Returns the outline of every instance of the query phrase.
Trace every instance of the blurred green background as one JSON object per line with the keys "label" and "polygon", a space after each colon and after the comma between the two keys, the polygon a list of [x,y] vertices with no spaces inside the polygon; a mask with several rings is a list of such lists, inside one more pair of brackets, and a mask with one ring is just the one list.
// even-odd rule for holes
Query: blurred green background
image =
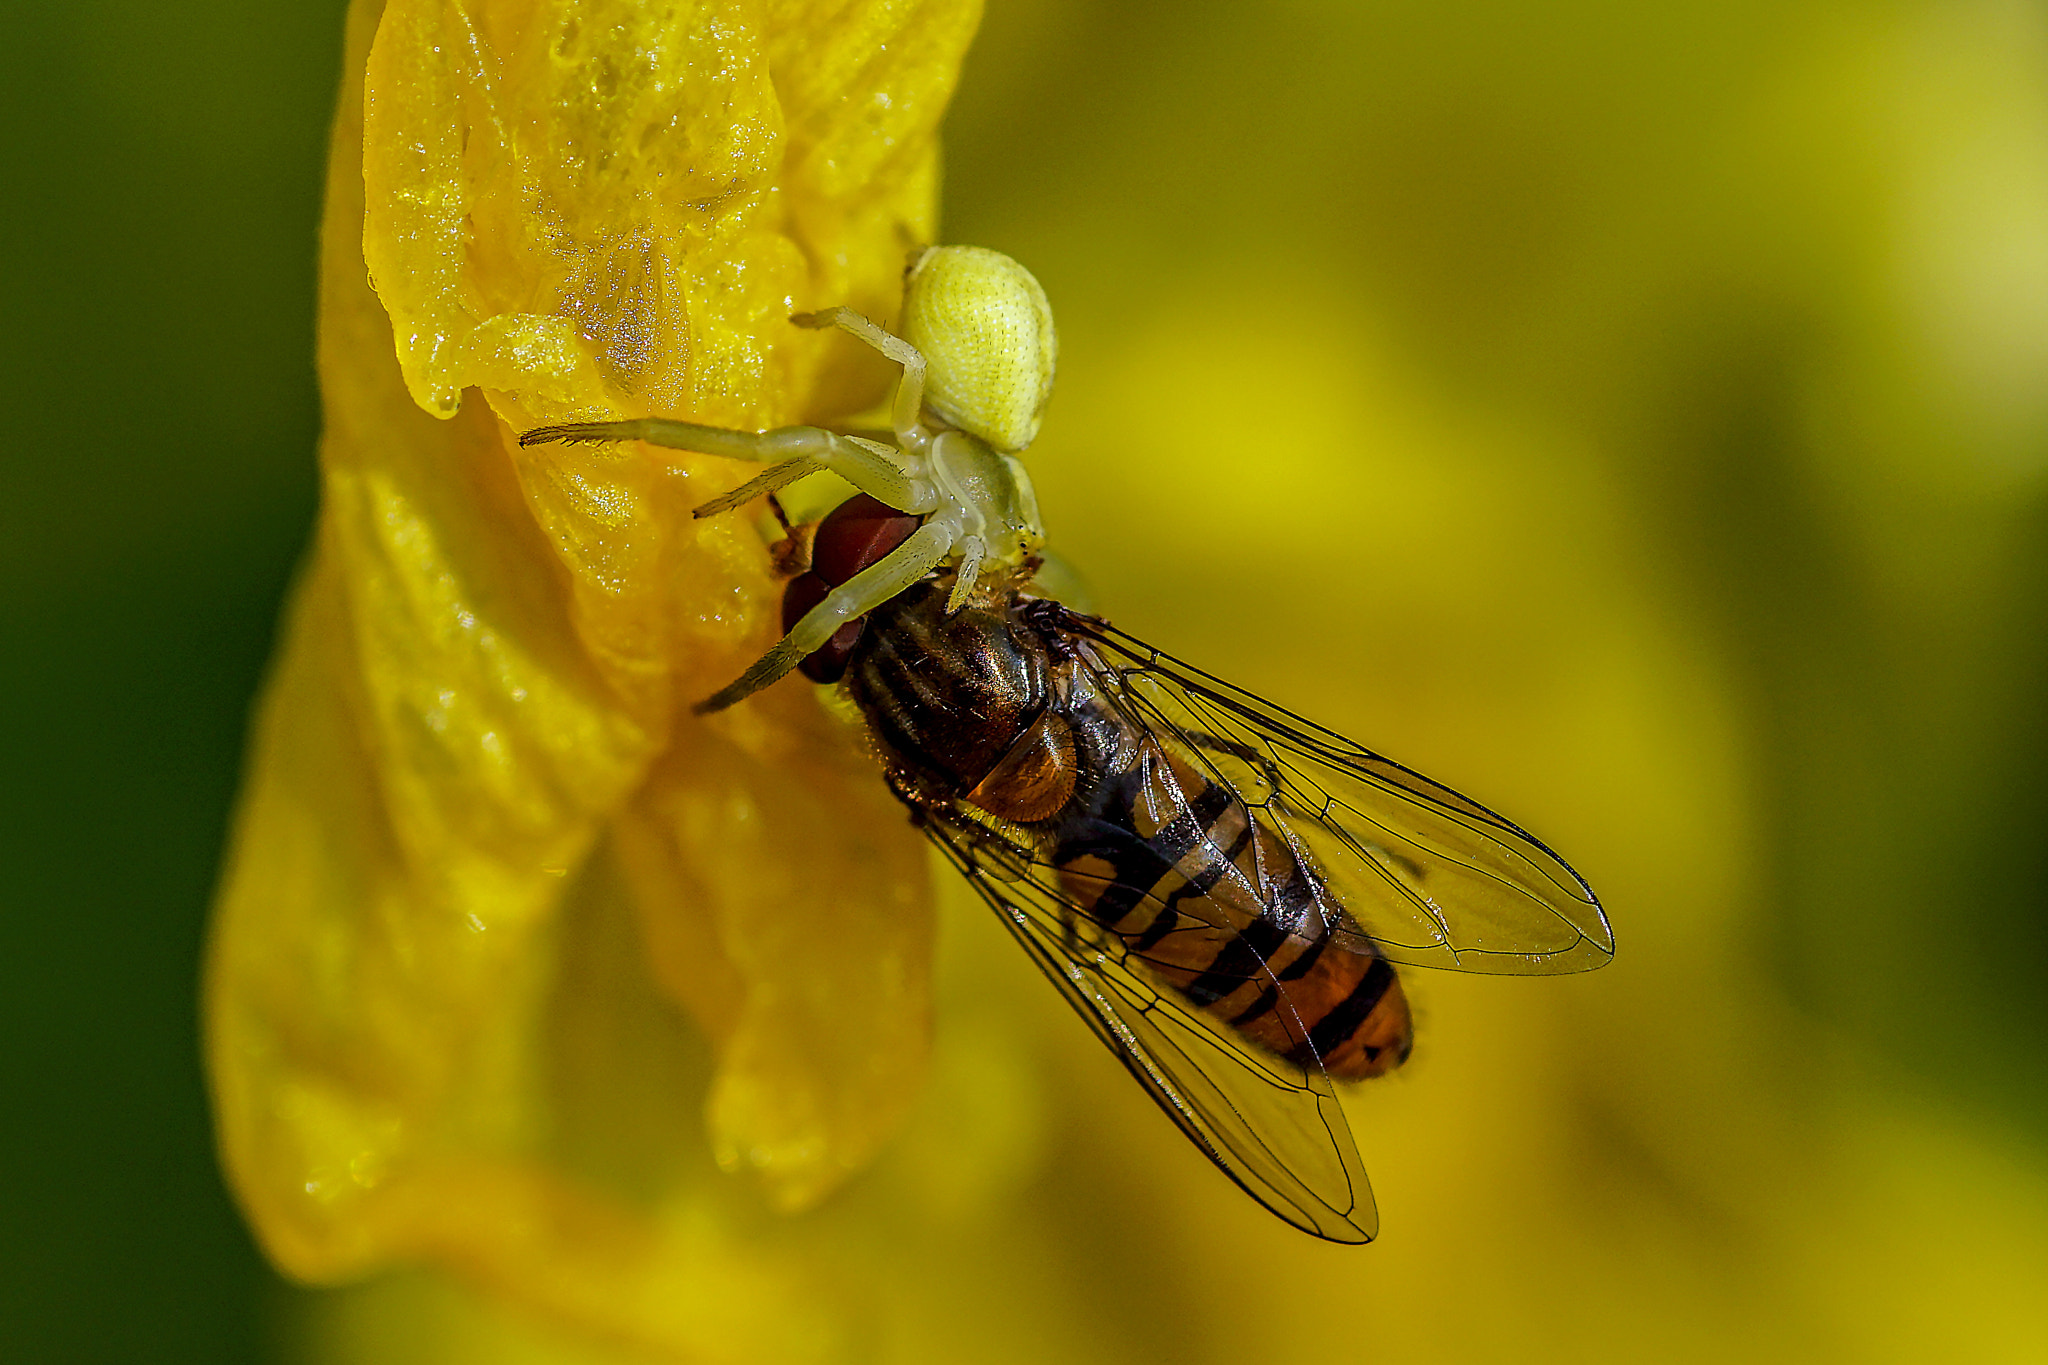
{"label": "blurred green background", "polygon": [[[1568,1210],[1576,1245],[1490,1240],[1485,1207],[1462,1229],[1400,1183],[1425,1157],[1393,1132],[1366,1140],[1390,1229],[1473,1256],[1472,1283],[1438,1285],[1417,1332],[1515,1354],[1459,1317],[1531,1313],[1531,1356],[1680,1358],[1732,1343],[1787,1358],[1881,1359],[1936,1347],[1992,1361],[2048,1351],[2048,759],[2048,14],[2027,3],[1124,3],[993,0],[950,124],[946,236],[1010,250],[1045,282],[1063,325],[1062,387],[1033,464],[1052,533],[1123,624],[1495,802],[1564,850],[1610,901],[1622,955],[1566,1001],[1535,1174],[1579,1173],[1530,1203]],[[212,1168],[193,1017],[199,939],[248,705],[313,507],[312,247],[342,5],[12,5],[0,62],[10,447],[0,466],[5,881],[0,900],[0,1358],[26,1361],[269,1360],[293,1298],[252,1250]],[[1583,1303],[1530,1302],[1513,1302],[1515,1254],[1584,1262]],[[1388,1242],[1370,1315],[1402,1313],[1403,1251]],[[1457,1002],[1494,1000],[1457,982],[1434,992],[1445,1033]]]}
{"label": "blurred green background", "polygon": [[0,64],[5,374],[17,398],[0,475],[0,766],[0,864],[0,1354],[11,1362],[265,1360],[280,1289],[243,1231],[213,1164],[196,1040],[196,975],[203,918],[237,774],[242,730],[288,576],[309,528],[314,499],[313,251],[327,125],[338,71],[342,3],[7,4]]}

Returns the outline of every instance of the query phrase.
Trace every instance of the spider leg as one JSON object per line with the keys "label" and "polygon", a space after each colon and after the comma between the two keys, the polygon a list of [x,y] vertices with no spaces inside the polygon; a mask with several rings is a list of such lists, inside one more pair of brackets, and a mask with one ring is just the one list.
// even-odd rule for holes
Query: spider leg
{"label": "spider leg", "polygon": [[906,449],[921,450],[928,439],[920,424],[926,365],[925,359],[917,349],[850,308],[837,306],[812,313],[791,315],[790,321],[799,326],[816,329],[838,327],[873,347],[890,360],[902,366],[903,372],[892,406],[892,421],[898,440]]}
{"label": "spider leg", "polygon": [[780,679],[831,638],[841,626],[900,594],[936,567],[951,551],[958,532],[951,518],[942,516],[929,520],[886,557],[853,576],[802,617],[787,635],[731,684],[692,708],[697,715],[721,710]]}
{"label": "spider leg", "polygon": [[699,519],[732,510],[764,494],[770,494],[813,473],[820,472],[825,466],[811,457],[798,457],[777,464],[738,487],[693,509],[692,516]]}
{"label": "spider leg", "polygon": [[638,440],[659,446],[772,465],[771,469],[735,490],[695,510],[698,517],[719,513],[822,469],[838,473],[859,490],[900,511],[920,515],[937,509],[939,499],[930,481],[906,471],[886,445],[813,427],[787,427],[756,433],[659,418],[644,418],[610,422],[567,424],[537,428],[520,436],[522,446],[558,441],[591,442]]}
{"label": "spider leg", "polygon": [[986,545],[980,536],[971,534],[962,538],[960,546],[961,562],[946,605],[946,611],[949,616],[963,607],[977,584],[986,552]]}

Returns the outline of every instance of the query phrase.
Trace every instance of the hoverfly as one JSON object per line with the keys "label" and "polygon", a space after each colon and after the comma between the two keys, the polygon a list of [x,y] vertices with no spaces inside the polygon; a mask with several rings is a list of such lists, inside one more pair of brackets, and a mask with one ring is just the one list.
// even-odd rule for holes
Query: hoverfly
{"label": "hoverfly", "polygon": [[890,786],[918,824],[1134,1078],[1214,1164],[1278,1217],[1322,1239],[1359,1244],[1377,1234],[1377,1209],[1333,1083],[1382,1075],[1408,1058],[1413,1029],[1397,965],[1510,974],[1571,973],[1604,965],[1614,948],[1604,911],[1584,880],[1541,842],[1476,802],[1035,591],[1042,535],[1028,478],[1015,455],[1034,436],[1051,384],[1055,343],[1042,290],[1014,260],[973,247],[927,250],[908,270],[902,339],[841,308],[793,319],[803,325],[843,327],[905,365],[894,408],[895,444],[802,427],[752,434],[655,419],[539,428],[522,440],[640,440],[775,464],[698,515],[726,510],[820,468],[835,468],[863,491],[817,524],[806,567],[784,589],[784,641],[699,710],[725,707],[799,666],[815,682],[842,684],[865,720]]}

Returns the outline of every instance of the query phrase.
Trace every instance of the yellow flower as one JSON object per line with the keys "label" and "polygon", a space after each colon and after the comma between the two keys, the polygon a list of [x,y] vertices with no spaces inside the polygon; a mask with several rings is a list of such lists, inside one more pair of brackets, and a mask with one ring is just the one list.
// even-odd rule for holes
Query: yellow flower
{"label": "yellow flower", "polygon": [[[1622,950],[1606,972],[1544,983],[1413,972],[1419,1047],[1401,1076],[1345,1096],[1386,1219],[1370,1249],[1314,1243],[1243,1199],[1175,1133],[954,882],[937,880],[855,742],[794,682],[707,724],[683,713],[767,644],[773,588],[755,529],[682,511],[746,472],[686,455],[509,445],[511,431],[545,420],[659,412],[742,426],[847,416],[882,396],[890,376],[848,339],[789,330],[784,313],[843,301],[888,316],[903,251],[934,233],[932,132],[975,15],[944,3],[698,6],[413,1],[355,9],[350,70],[367,75],[369,160],[343,117],[330,202],[322,364],[329,405],[324,521],[262,714],[216,935],[207,1008],[229,1174],[274,1260],[304,1280],[369,1283],[309,1305],[321,1362],[762,1361],[2017,1359],[2048,1338],[2048,1182],[2030,1132],[2024,973],[1970,975],[2026,926],[2025,800],[2031,637],[2048,435],[2041,385],[2048,29],[2025,7],[1731,9],[1454,7],[1192,5],[1168,27],[1115,23],[1069,3],[1008,5],[956,129],[963,204],[1045,281],[1062,323],[1061,389],[1029,461],[1056,548],[1087,568],[1121,625],[1484,798],[1558,843],[1609,900]],[[1024,141],[1057,173],[1017,173]]]}
{"label": "yellow flower", "polygon": [[287,1273],[320,1283],[428,1259],[621,1339],[701,1354],[810,1356],[832,1337],[830,1306],[741,1232],[760,1200],[713,1170],[688,1109],[699,1092],[717,1165],[753,1171],[773,1206],[808,1209],[870,1159],[918,1091],[927,1060],[931,926],[924,851],[849,730],[793,686],[707,725],[683,713],[761,650],[775,629],[775,589],[758,531],[739,517],[693,523],[688,508],[740,480],[729,462],[629,448],[516,447],[515,432],[547,419],[659,412],[749,428],[846,414],[882,396],[888,374],[848,339],[792,329],[790,312],[841,303],[889,317],[907,250],[933,237],[938,123],[979,13],[975,1],[646,5],[634,0],[356,0],[327,194],[319,363],[326,403],[321,520],[261,709],[213,931],[207,988],[208,1045],[225,1166],[263,1245]]}

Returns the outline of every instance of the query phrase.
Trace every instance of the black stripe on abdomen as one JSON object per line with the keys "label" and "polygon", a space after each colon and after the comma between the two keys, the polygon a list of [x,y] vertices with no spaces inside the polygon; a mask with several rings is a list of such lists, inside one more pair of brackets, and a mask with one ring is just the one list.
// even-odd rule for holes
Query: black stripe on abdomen
{"label": "black stripe on abdomen", "polygon": [[1228,1022],[1235,1027],[1242,1027],[1270,1012],[1278,1002],[1281,989],[1277,982],[1267,986],[1253,1002],[1238,1014],[1230,1018]]}
{"label": "black stripe on abdomen", "polygon": [[1184,991],[1198,1006],[1206,1006],[1232,993],[1253,977],[1264,973],[1267,961],[1289,939],[1289,930],[1262,917],[1236,933],[1219,951],[1211,963]]}
{"label": "black stripe on abdomen", "polygon": [[[1181,917],[1178,905],[1184,900],[1203,897],[1220,882],[1226,873],[1235,870],[1234,861],[1253,837],[1253,828],[1247,819],[1238,837],[1222,857],[1209,859],[1193,879],[1183,876],[1183,884],[1162,900],[1161,908],[1131,946],[1140,953],[1145,953],[1178,927]],[[1216,822],[1212,821],[1209,826],[1212,831]]]}
{"label": "black stripe on abdomen", "polygon": [[1394,972],[1385,959],[1376,957],[1350,993],[1310,1028],[1307,1041],[1286,1053],[1287,1059],[1305,1067],[1312,1061],[1330,1056],[1336,1048],[1351,1037],[1366,1020],[1394,981]]}
{"label": "black stripe on abdomen", "polygon": [[[1133,805],[1124,800],[1097,816],[1083,817],[1064,830],[1054,853],[1054,865],[1064,868],[1090,854],[1108,864],[1111,878],[1085,910],[1094,921],[1114,929],[1175,870],[1175,865],[1207,837],[1236,800],[1227,789],[1211,781],[1194,800],[1184,805],[1148,839],[1136,832]],[[1164,898],[1165,905],[1137,941],[1141,952],[1173,930],[1179,918],[1171,906],[1177,895]]]}

